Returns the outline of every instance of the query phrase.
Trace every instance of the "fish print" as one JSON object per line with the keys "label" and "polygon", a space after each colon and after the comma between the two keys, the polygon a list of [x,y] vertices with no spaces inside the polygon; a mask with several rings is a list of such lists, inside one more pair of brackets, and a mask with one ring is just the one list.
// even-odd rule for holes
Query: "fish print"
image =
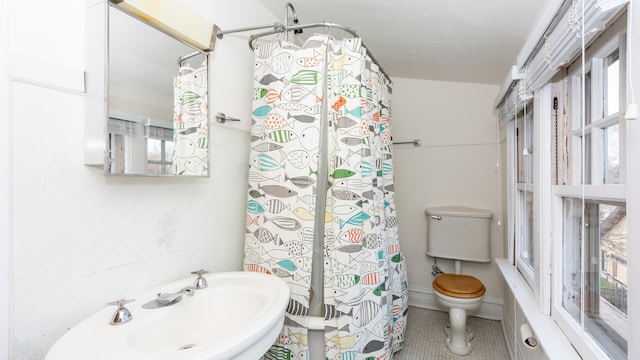
{"label": "fish print", "polygon": [[350,245],[345,245],[337,247],[334,249],[337,251],[345,253],[358,253],[362,250],[362,246],[358,244],[354,244]]}
{"label": "fish print", "polygon": [[248,194],[253,198],[265,197],[264,196],[266,195],[261,193],[257,190],[250,190]]}
{"label": "fish print", "polygon": [[360,303],[359,309],[355,312],[353,319],[353,324],[358,327],[361,327],[366,325],[373,320],[378,313],[380,308],[376,302],[369,300]]}
{"label": "fish print", "polygon": [[333,213],[337,215],[347,215],[359,210],[360,210],[360,207],[352,205],[341,205],[337,206],[334,206],[332,210]]}
{"label": "fish print", "polygon": [[348,98],[359,98],[361,95],[361,89],[362,89],[361,85],[357,84],[352,84],[354,85],[344,85],[340,86],[340,95],[345,97]]}
{"label": "fish print", "polygon": [[274,104],[274,107],[288,112],[291,111],[298,111],[307,107],[307,105],[299,103],[276,103],[278,104]]}
{"label": "fish print", "polygon": [[290,82],[295,84],[302,85],[314,85],[318,83],[319,76],[318,71],[312,70],[300,70],[290,78]]}
{"label": "fish print", "polygon": [[292,340],[286,335],[282,334],[280,334],[277,339],[276,342],[278,344],[289,345],[293,344]]}
{"label": "fish print", "polygon": [[293,119],[299,122],[304,123],[308,123],[306,124],[313,123],[315,120],[316,122],[316,117],[309,115],[291,115],[291,113],[288,113],[287,116],[288,119]]}
{"label": "fish print", "polygon": [[279,345],[272,345],[269,349],[264,355],[265,360],[292,360],[291,351],[291,350]]}
{"label": "fish print", "polygon": [[353,72],[349,72],[345,69],[342,69],[342,70],[338,72],[333,74],[331,78],[335,86],[341,86],[342,82],[347,78],[353,78]]}
{"label": "fish print", "polygon": [[384,346],[384,342],[377,340],[373,340],[368,343],[364,346],[363,353],[369,353],[374,352],[383,348]]}
{"label": "fish print", "polygon": [[311,248],[300,241],[293,240],[282,244],[290,253],[296,256],[304,255],[305,254],[311,251]]}
{"label": "fish print", "polygon": [[283,93],[282,97],[287,101],[292,102],[296,102],[296,103],[301,101],[310,95],[315,94],[317,89],[310,89],[304,86],[294,85],[289,88]]}
{"label": "fish print", "polygon": [[375,249],[381,246],[382,244],[382,237],[380,234],[376,233],[372,233],[370,234],[366,234],[363,239],[362,243],[364,248],[371,249]]}
{"label": "fish print", "polygon": [[300,240],[309,242],[313,241],[315,232],[313,228],[307,227],[303,227],[303,228],[299,230],[297,234]]}
{"label": "fish print", "polygon": [[277,82],[282,82],[284,81],[284,77],[281,77],[279,78],[271,74],[267,74],[258,81],[261,85],[263,85],[267,86],[274,82],[279,81]]}
{"label": "fish print", "polygon": [[356,193],[349,190],[337,189],[338,190],[333,190],[332,194],[334,198],[342,200],[355,201],[360,199],[360,195]]}
{"label": "fish print", "polygon": [[259,227],[259,228],[255,230],[254,235],[257,240],[261,243],[272,243],[272,242],[277,244],[279,241],[279,236],[272,233],[267,229],[263,227]]}
{"label": "fish print", "polygon": [[265,123],[265,127],[272,130],[275,129],[279,129],[289,125],[286,121],[286,120],[282,115],[275,113],[270,113],[266,116]]}
{"label": "fish print", "polygon": [[283,148],[283,146],[279,144],[274,143],[264,142],[252,147],[252,149],[258,152],[269,152],[279,150]]}
{"label": "fish print", "polygon": [[270,105],[274,103],[282,97],[282,92],[277,91],[276,89],[270,88],[267,93],[266,95],[268,95],[263,99],[268,103],[266,104]]}
{"label": "fish print", "polygon": [[339,140],[348,146],[354,146],[359,145],[363,142],[362,141],[359,137],[344,137]]}
{"label": "fish print", "polygon": [[340,129],[339,134],[343,136],[347,135],[351,137],[359,137],[360,135],[366,133],[362,131],[361,128],[355,127],[347,130],[344,130]]}
{"label": "fish print", "polygon": [[355,229],[350,229],[343,233],[342,234],[340,238],[342,240],[350,243],[359,244],[362,242],[363,235],[364,231],[363,230],[358,228],[353,228]]}
{"label": "fish print", "polygon": [[363,185],[363,183],[361,179],[343,179],[339,181],[337,181],[332,185],[336,188],[345,189],[362,189]]}
{"label": "fish print", "polygon": [[272,171],[280,168],[284,168],[286,164],[281,164],[276,160],[272,157],[264,153],[260,153],[251,160],[251,165],[255,168],[261,171]]}
{"label": "fish print", "polygon": [[319,66],[319,65],[323,64],[323,60],[312,57],[303,57],[297,59],[296,62],[299,66],[306,68]]}
{"label": "fish print", "polygon": [[289,181],[299,188],[306,188],[312,185],[316,182],[315,178],[308,176],[299,176],[291,178],[285,173],[285,182]]}
{"label": "fish print", "polygon": [[278,227],[283,230],[290,231],[294,231],[300,229],[301,225],[298,221],[292,218],[284,217],[278,217],[268,218],[264,215],[264,222],[270,222]]}
{"label": "fish print", "polygon": [[351,274],[346,274],[342,275],[334,275],[332,279],[333,285],[334,286],[340,288],[348,288],[354,286],[360,282],[360,277],[359,275]]}
{"label": "fish print", "polygon": [[274,275],[280,278],[286,278],[293,277],[293,274],[285,270],[278,268],[274,268],[271,270]]}
{"label": "fish print", "polygon": [[277,74],[283,74],[287,72],[291,67],[291,66],[295,60],[294,56],[286,52],[270,58],[271,61],[268,65],[273,72]]}
{"label": "fish print", "polygon": [[379,283],[380,283],[380,273],[376,271],[368,273],[367,273],[362,276],[362,284],[365,285],[375,285]]}
{"label": "fish print", "polygon": [[269,91],[267,88],[254,88],[253,91],[253,100],[257,100],[261,99],[267,95]]}
{"label": "fish print", "polygon": [[[346,224],[350,224],[358,226],[361,226],[364,221],[370,219],[370,215],[367,214],[363,212],[361,212],[357,214],[348,219],[349,220],[343,221],[344,220],[340,219],[339,226],[341,230]],[[265,217],[265,221],[266,223],[266,219]]]}
{"label": "fish print", "polygon": [[296,134],[289,130],[276,130],[266,134],[266,136],[275,141],[279,143],[284,143],[288,142],[297,138],[297,134]]}
{"label": "fish print", "polygon": [[268,212],[273,214],[277,214],[281,212],[286,209],[290,209],[291,205],[290,204],[286,204],[282,201],[278,199],[271,199],[263,203],[263,209]]}
{"label": "fish print", "polygon": [[252,112],[253,116],[260,118],[267,116],[272,109],[272,107],[268,105],[264,105],[257,108]]}
{"label": "fish print", "polygon": [[264,209],[260,203],[254,200],[249,200],[247,203],[247,210],[249,213],[256,214],[260,214],[264,213]]}
{"label": "fish print", "polygon": [[295,300],[290,298],[289,301],[286,311],[289,314],[297,316],[308,316],[308,307],[305,306],[301,303]]}
{"label": "fish print", "polygon": [[354,171],[347,169],[336,169],[331,175],[332,178],[335,179],[342,179],[350,177],[356,174]]}
{"label": "fish print", "polygon": [[340,129],[350,128],[356,125],[357,123],[356,121],[348,117],[344,116],[343,116],[332,122],[335,130]]}
{"label": "fish print", "polygon": [[248,270],[252,272],[256,272],[268,274],[270,275],[272,273],[267,269],[265,268],[255,264],[248,264],[247,267]]}
{"label": "fish print", "polygon": [[296,264],[300,270],[304,271],[305,272],[311,272],[312,263],[312,259],[308,257],[299,257],[295,259]]}
{"label": "fish print", "polygon": [[248,248],[249,249],[245,249],[245,257],[254,263],[259,264],[264,263],[265,261],[256,250]]}
{"label": "fish print", "polygon": [[319,138],[320,134],[318,129],[314,127],[309,127],[301,132],[299,141],[301,146],[307,151],[311,151],[319,147]]}
{"label": "fish print", "polygon": [[338,345],[338,347],[342,349],[346,349],[354,347],[358,342],[362,334],[363,333],[356,333],[356,334],[344,336],[335,336],[328,339],[327,340],[332,342]]}
{"label": "fish print", "polygon": [[290,339],[292,337],[294,338],[300,343],[305,346],[308,346],[308,339],[307,335],[301,332],[299,332],[295,333],[290,330],[292,329],[288,329]]}
{"label": "fish print", "polygon": [[259,225],[260,216],[251,217],[248,213],[246,216],[246,226],[249,226],[253,224],[258,225]]}
{"label": "fish print", "polygon": [[304,150],[295,150],[287,153],[286,159],[290,165],[298,169],[304,168],[308,166],[311,158],[308,152]]}
{"label": "fish print", "polygon": [[276,265],[277,265],[284,269],[292,272],[297,270],[297,268],[296,263],[289,259],[285,259],[287,260],[282,260],[277,262]]}
{"label": "fish print", "polygon": [[337,112],[345,105],[347,101],[346,100],[344,97],[340,96],[338,100],[332,105],[333,110]]}
{"label": "fish print", "polygon": [[353,309],[350,309],[350,311],[346,313],[343,312],[338,310],[335,305],[326,304],[324,305],[325,309],[325,320],[334,319],[336,319],[342,317],[343,315],[352,316],[352,313]]}

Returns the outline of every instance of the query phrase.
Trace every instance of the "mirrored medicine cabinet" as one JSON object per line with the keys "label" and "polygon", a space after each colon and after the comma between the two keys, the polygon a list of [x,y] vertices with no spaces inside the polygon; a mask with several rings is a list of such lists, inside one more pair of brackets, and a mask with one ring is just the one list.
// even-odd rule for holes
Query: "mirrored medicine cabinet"
{"label": "mirrored medicine cabinet", "polygon": [[[104,50],[99,52],[98,44],[88,45],[87,62],[95,61],[87,70],[87,122],[97,120],[95,112],[102,113],[103,151],[102,162],[106,176],[147,176],[204,177],[209,176],[208,131],[209,124],[207,71],[208,57],[206,53],[201,52],[123,11],[104,0],[96,9],[88,9],[86,21],[100,20],[99,12],[103,12]],[[100,93],[99,63],[100,54],[90,54],[91,48],[104,55],[102,98],[89,91]],[[90,139],[89,134],[86,140],[85,163],[89,163]]]}

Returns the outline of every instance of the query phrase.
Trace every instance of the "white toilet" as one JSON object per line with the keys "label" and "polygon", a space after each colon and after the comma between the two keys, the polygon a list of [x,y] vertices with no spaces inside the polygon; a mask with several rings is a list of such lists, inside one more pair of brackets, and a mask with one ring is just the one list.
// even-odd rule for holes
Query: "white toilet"
{"label": "white toilet", "polygon": [[449,312],[450,324],[445,327],[447,338],[446,347],[453,353],[459,355],[467,355],[472,351],[470,342],[473,337],[473,332],[465,327],[467,316],[478,310],[482,302],[486,289],[482,282],[473,276],[461,274],[461,261],[484,262],[491,262],[490,245],[490,225],[493,214],[488,210],[454,206],[448,207],[436,207],[426,209],[428,227],[427,242],[427,255],[440,259],[449,259],[454,260],[455,268],[454,274],[441,274],[434,279],[432,284],[434,292],[440,304],[446,307]]}

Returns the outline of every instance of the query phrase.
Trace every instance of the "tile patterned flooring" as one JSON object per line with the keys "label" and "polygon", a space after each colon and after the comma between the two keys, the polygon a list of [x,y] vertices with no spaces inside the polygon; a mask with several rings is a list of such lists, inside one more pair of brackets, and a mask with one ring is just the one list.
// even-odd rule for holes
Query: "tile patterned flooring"
{"label": "tile patterned flooring", "polygon": [[473,351],[467,356],[458,356],[448,351],[445,345],[446,337],[443,328],[448,322],[448,313],[414,307],[409,307],[408,320],[405,342],[403,349],[396,353],[392,359],[397,360],[506,360],[510,360],[500,321],[489,320],[472,317],[468,317],[467,324],[474,332],[474,338],[471,342]]}

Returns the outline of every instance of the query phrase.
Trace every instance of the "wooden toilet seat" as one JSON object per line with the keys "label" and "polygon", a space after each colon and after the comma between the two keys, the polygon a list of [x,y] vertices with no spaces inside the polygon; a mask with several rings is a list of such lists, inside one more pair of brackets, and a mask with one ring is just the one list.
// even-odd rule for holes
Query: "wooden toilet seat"
{"label": "wooden toilet seat", "polygon": [[475,298],[485,295],[486,289],[480,280],[472,276],[455,274],[441,274],[434,279],[432,283],[433,288],[441,294],[457,298]]}

